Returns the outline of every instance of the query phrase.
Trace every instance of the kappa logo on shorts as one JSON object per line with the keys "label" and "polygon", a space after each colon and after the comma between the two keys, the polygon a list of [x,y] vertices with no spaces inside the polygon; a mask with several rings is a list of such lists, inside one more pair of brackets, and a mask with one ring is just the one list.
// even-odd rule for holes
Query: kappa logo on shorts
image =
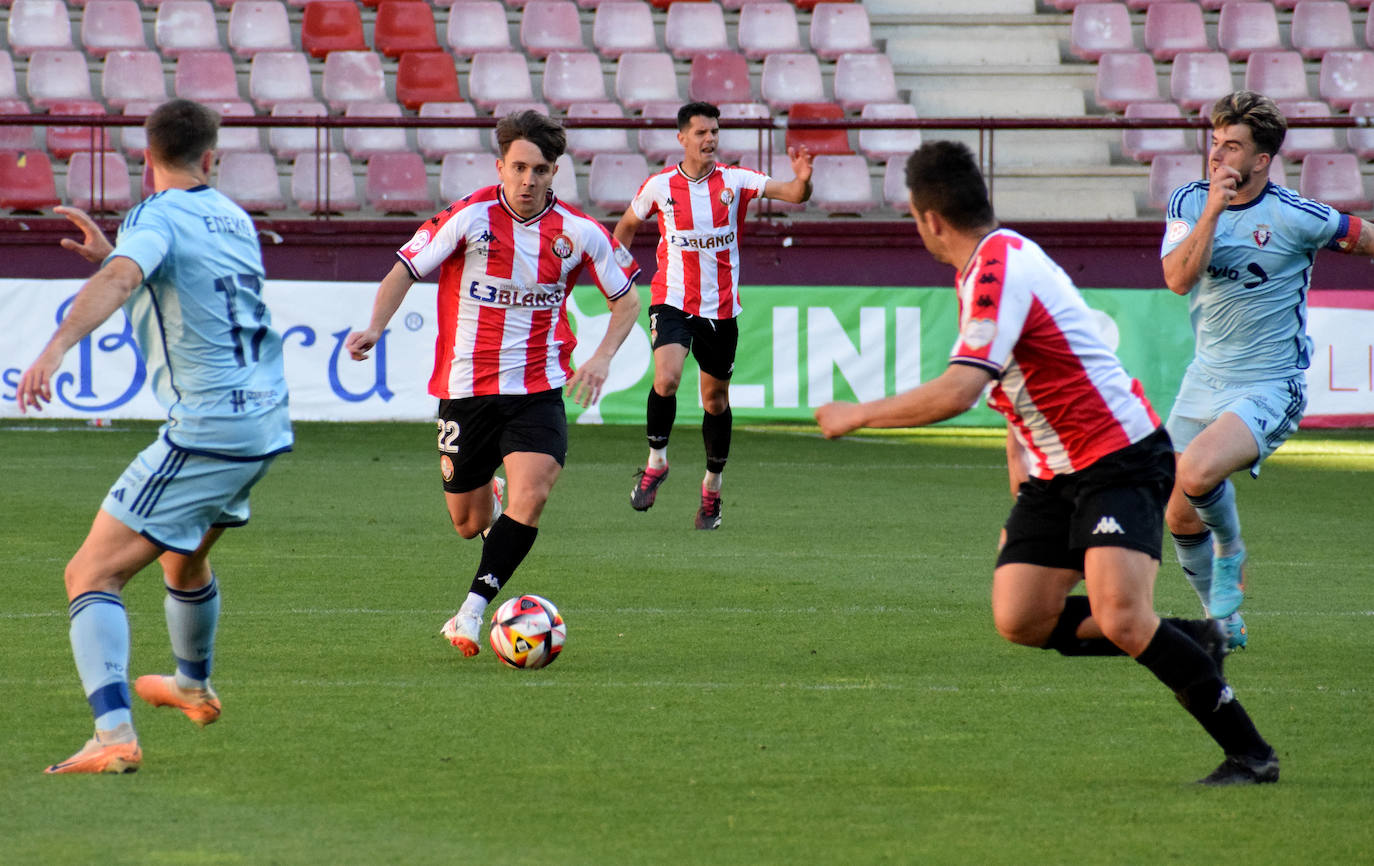
{"label": "kappa logo on shorts", "polygon": [[1102,516],[1092,532],[1093,535],[1108,534],[1119,534],[1124,535],[1125,531],[1113,516]]}

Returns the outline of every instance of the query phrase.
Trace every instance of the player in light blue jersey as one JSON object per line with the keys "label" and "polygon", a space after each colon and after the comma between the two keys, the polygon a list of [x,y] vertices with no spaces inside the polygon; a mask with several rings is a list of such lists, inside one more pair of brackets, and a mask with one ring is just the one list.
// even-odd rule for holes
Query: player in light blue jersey
{"label": "player in light blue jersey", "polygon": [[133,575],[157,559],[162,568],[167,592],[164,607],[177,673],[139,677],[133,688],[150,705],[175,707],[201,727],[218,719],[222,706],[209,681],[220,603],[217,583],[207,553],[226,528],[248,522],[249,493],[277,455],[293,447],[281,343],[262,298],[264,271],[255,229],[245,211],[208,185],[219,121],[218,114],[192,101],[174,100],[157,107],[146,123],[155,193],[128,213],[113,246],[87,214],[72,208],[57,208],[84,232],[82,242],[64,238],[61,245],[102,266],[77,294],[65,319],[33,365],[22,375],[15,398],[23,412],[51,401],[51,384],[66,352],[122,307],[132,322],[155,395],[169,413],[156,441],[140,453],[110,489],[83,544],[65,568],[71,641],[77,668],[95,720],[95,737],[71,758],[46,768],[49,773],[131,772],[139,768],[143,756],[132,723],[128,669],[130,634],[120,592]]}
{"label": "player in light blue jersey", "polygon": [[1246,466],[1258,478],[1260,464],[1296,430],[1306,406],[1305,370],[1309,367],[1312,343],[1306,333],[1307,297],[1315,255],[1323,248],[1367,256],[1374,255],[1374,225],[1267,181],[1269,168],[1286,135],[1287,123],[1272,99],[1250,91],[1238,91],[1216,102],[1211,117],[1213,130],[1208,179],[1183,186],[1170,197],[1161,256],[1166,283],[1173,292],[1187,297],[1197,347],[1166,425],[1179,455],[1176,482],[1166,513],[1179,561],[1210,615],[1226,622],[1232,648],[1244,647],[1249,637],[1239,611],[1243,598],[1243,567],[1246,558],[1230,475]]}

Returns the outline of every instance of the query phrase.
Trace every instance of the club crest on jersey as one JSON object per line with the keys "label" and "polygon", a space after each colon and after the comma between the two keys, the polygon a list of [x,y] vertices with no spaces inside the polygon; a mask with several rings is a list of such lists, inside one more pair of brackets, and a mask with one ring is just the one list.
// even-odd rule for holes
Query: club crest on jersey
{"label": "club crest on jersey", "polygon": [[431,238],[430,232],[425,229],[419,229],[406,246],[405,250],[413,254],[421,251],[428,243]]}
{"label": "club crest on jersey", "polygon": [[964,326],[961,332],[961,339],[964,345],[970,349],[976,350],[981,349],[991,344],[996,334],[997,328],[995,320],[983,318],[971,318]]}
{"label": "club crest on jersey", "polygon": [[1166,235],[1167,242],[1172,243],[1176,243],[1180,241],[1190,233],[1190,226],[1186,221],[1180,220],[1174,220],[1169,223]]}
{"label": "club crest on jersey", "polygon": [[1258,247],[1263,248],[1270,241],[1272,234],[1267,225],[1260,225],[1253,231],[1253,237],[1255,242]]}
{"label": "club crest on jersey", "polygon": [[722,204],[728,206],[733,202],[734,198],[733,190],[726,188],[720,192],[719,197]]}
{"label": "club crest on jersey", "polygon": [[617,264],[623,269],[629,269],[635,266],[635,261],[630,251],[618,243],[614,243],[614,257]]}
{"label": "club crest on jersey", "polygon": [[572,240],[565,234],[561,233],[554,237],[551,243],[551,249],[554,254],[563,260],[573,256],[574,248]]}

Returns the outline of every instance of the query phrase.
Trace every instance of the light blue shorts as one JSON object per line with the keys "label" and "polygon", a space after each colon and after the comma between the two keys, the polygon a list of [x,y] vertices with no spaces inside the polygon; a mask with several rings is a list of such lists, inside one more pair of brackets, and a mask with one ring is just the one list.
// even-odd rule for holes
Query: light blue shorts
{"label": "light blue shorts", "polygon": [[1257,444],[1259,455],[1249,471],[1258,478],[1261,463],[1297,430],[1307,404],[1305,378],[1300,376],[1289,379],[1247,383],[1227,383],[1191,369],[1186,373],[1166,424],[1176,452],[1182,453],[1195,437],[1227,411],[1234,414],[1244,422]]}
{"label": "light blue shorts", "polygon": [[209,528],[242,526],[250,517],[249,493],[254,484],[264,476],[275,456],[240,461],[206,456],[177,447],[161,436],[137,456],[109,491],[101,508],[163,549],[189,555],[195,551]]}

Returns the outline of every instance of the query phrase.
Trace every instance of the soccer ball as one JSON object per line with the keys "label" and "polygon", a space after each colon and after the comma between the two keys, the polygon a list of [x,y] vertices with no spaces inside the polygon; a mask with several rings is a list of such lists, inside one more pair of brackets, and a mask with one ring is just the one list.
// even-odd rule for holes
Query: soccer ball
{"label": "soccer ball", "polygon": [[566,626],[556,607],[546,599],[535,595],[523,595],[504,602],[492,616],[489,640],[493,652],[507,666],[519,669],[535,669],[547,666],[557,658],[562,649],[566,636]]}

